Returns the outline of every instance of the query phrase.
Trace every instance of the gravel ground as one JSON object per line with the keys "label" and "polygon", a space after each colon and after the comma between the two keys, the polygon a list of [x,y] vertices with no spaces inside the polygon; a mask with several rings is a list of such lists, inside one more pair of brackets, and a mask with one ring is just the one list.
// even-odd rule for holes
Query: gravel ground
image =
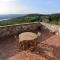
{"label": "gravel ground", "polygon": [[[60,60],[60,37],[52,34],[52,33],[45,31],[39,31],[37,32],[41,32],[42,36],[41,34],[41,37],[39,37],[40,42],[44,44],[43,48],[44,46],[45,48],[44,47],[44,53],[36,54],[38,53],[28,51],[24,51],[18,52],[17,49],[15,38],[12,36],[8,36],[1,38],[0,39],[0,60]],[[45,50],[46,48],[48,51]],[[42,52],[42,51],[41,50],[41,52]]]}

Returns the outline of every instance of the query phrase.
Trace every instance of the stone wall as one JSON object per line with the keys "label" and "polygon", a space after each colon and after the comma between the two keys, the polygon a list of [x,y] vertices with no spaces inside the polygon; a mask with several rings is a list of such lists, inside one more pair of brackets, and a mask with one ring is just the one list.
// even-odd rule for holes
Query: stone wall
{"label": "stone wall", "polygon": [[26,31],[32,31],[37,29],[37,28],[41,26],[41,24],[37,22],[33,22],[35,23],[25,23],[12,25],[2,26],[0,26],[0,37],[6,36],[7,35],[11,35],[20,33]]}
{"label": "stone wall", "polygon": [[16,34],[26,31],[32,31],[36,30],[40,27],[41,27],[43,28],[40,28],[45,30],[46,29],[50,31],[51,32],[55,32],[56,35],[60,35],[60,25],[55,25],[42,22],[38,23],[40,22],[36,22],[32,23],[25,23],[12,25],[2,26],[0,26],[0,37],[4,37],[3,36]]}
{"label": "stone wall", "polygon": [[51,32],[55,32],[55,34],[60,36],[60,25],[49,24],[49,23],[40,22],[42,26],[42,29],[47,29]]}

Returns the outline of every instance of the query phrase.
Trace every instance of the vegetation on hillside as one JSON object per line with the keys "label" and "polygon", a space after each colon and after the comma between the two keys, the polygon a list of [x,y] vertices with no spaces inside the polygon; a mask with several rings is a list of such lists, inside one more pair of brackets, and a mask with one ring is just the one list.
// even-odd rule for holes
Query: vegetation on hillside
{"label": "vegetation on hillside", "polygon": [[49,23],[56,24],[60,25],[60,14],[51,14],[47,15],[39,14],[29,14],[24,16],[11,19],[2,21],[0,21],[0,25],[9,25],[16,24],[25,23],[30,22],[28,23],[33,22],[45,22]]}

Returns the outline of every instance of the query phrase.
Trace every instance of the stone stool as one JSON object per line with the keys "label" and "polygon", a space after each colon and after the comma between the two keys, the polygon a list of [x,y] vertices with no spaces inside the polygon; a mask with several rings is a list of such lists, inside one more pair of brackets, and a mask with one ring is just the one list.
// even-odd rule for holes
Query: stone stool
{"label": "stone stool", "polygon": [[19,38],[18,43],[19,50],[23,50],[32,49],[30,48],[36,47],[38,38],[38,35],[32,32],[26,32],[19,34]]}

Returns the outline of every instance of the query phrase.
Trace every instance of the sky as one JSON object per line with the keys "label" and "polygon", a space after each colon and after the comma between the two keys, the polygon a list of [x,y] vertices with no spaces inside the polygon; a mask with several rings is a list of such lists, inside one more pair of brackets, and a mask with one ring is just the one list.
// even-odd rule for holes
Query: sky
{"label": "sky", "polygon": [[0,0],[0,14],[26,14],[33,13],[46,14],[56,13],[60,13],[60,0]]}

